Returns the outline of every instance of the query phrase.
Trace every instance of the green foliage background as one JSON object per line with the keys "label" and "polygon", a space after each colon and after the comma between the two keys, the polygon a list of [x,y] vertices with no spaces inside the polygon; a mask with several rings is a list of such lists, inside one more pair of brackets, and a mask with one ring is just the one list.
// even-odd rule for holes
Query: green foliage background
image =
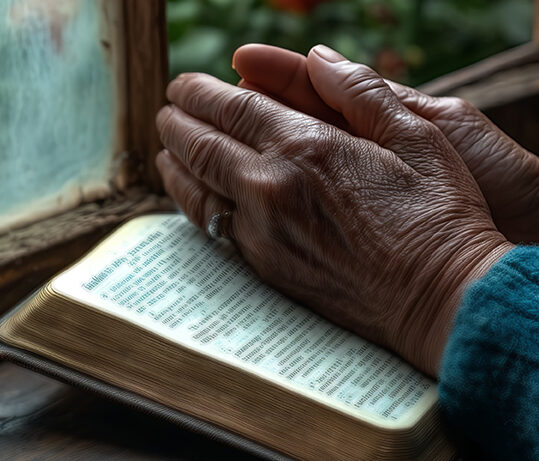
{"label": "green foliage background", "polygon": [[252,42],[266,43],[292,49],[305,54],[314,44],[323,43],[336,49],[350,59],[373,66],[387,76],[415,85],[464,66],[495,53],[531,40],[533,0],[337,0],[324,2],[308,13],[296,13],[275,8],[269,0],[168,0],[171,75],[187,71],[208,72],[224,80],[234,83],[239,79],[230,66],[232,54],[239,45]]}

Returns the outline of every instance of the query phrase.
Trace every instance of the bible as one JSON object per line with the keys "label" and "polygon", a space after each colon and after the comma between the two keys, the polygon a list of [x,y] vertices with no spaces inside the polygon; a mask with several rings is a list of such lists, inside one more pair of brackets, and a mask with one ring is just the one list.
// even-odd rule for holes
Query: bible
{"label": "bible", "polygon": [[443,428],[439,412],[435,383],[393,354],[337,326],[265,285],[242,259],[232,243],[224,240],[210,240],[181,214],[157,214],[134,218],[120,227],[84,257],[58,275],[6,317],[0,325],[0,341],[8,347],[80,374],[113,389],[118,389],[231,434],[230,439],[254,441],[268,458],[284,456],[307,460],[452,460],[456,454]]}

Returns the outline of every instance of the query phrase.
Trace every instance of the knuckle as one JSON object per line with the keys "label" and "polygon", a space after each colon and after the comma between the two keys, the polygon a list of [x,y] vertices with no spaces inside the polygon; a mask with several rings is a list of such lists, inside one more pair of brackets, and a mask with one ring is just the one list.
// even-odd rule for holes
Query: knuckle
{"label": "knuckle", "polygon": [[248,200],[255,198],[260,197],[261,201],[265,201],[278,186],[278,182],[273,172],[273,168],[265,168],[264,171],[254,171],[243,175],[242,182],[244,190],[243,196]]}
{"label": "knuckle", "polygon": [[174,110],[167,106],[160,110],[157,116],[157,121],[160,139],[160,140],[164,146],[171,146],[171,141],[175,138],[176,130],[177,126],[174,117]]}
{"label": "knuckle", "polygon": [[260,194],[261,206],[264,206],[266,215],[269,219],[270,227],[283,221],[283,216],[290,215],[296,215],[305,211],[305,206],[307,201],[306,197],[311,193],[312,183],[308,182],[306,174],[304,170],[298,167],[293,167],[289,166],[279,169],[274,166],[271,179],[266,181]]}
{"label": "knuckle", "polygon": [[342,84],[345,91],[353,96],[357,97],[365,93],[373,91],[390,91],[389,88],[383,79],[376,72],[366,65],[360,64],[353,64],[353,68],[350,71],[345,73],[342,79]]}
{"label": "knuckle", "polygon": [[290,160],[302,160],[309,159],[315,163],[322,154],[322,159],[331,151],[331,147],[335,142],[337,137],[337,130],[320,121],[314,120],[306,124],[304,123],[295,128],[295,133],[293,137],[288,136],[283,138],[281,149],[281,155]]}
{"label": "knuckle", "polygon": [[421,121],[424,123],[420,123],[420,128],[418,131],[426,140],[431,141],[435,140],[441,136],[441,132],[440,131],[433,123],[426,121]]}
{"label": "knuckle", "polygon": [[424,119],[418,117],[412,114],[407,122],[407,130],[414,138],[421,139],[428,143],[437,138],[440,134],[439,129],[432,123]]}
{"label": "knuckle", "polygon": [[180,100],[184,109],[188,112],[195,110],[203,104],[204,104],[204,97],[207,76],[205,74],[195,73],[191,73],[189,74],[182,74],[170,83],[167,90],[167,95],[168,99],[173,101]]}
{"label": "knuckle", "polygon": [[186,146],[186,154],[185,159],[187,168],[197,177],[201,178],[205,177],[208,166],[210,154],[218,147],[218,138],[216,135],[201,129],[193,129],[188,139]]}
{"label": "knuckle", "polygon": [[418,91],[410,87],[406,86],[407,87],[400,88],[399,91],[398,95],[401,99],[406,100],[412,100],[412,101],[417,99],[424,100],[428,100],[429,96],[426,95],[418,92]]}
{"label": "knuckle", "polygon": [[476,111],[475,107],[468,101],[464,99],[457,97],[445,97],[443,99],[447,105],[451,107],[454,112],[461,114],[466,114],[471,113]]}
{"label": "knuckle", "polygon": [[410,152],[412,150],[426,151],[431,152],[437,146],[438,148],[443,141],[443,136],[438,128],[432,123],[426,120],[420,118],[410,113],[406,118],[401,120],[402,131],[398,133],[393,137],[392,150],[398,153]]}
{"label": "knuckle", "polygon": [[284,198],[289,199],[294,176],[295,178],[297,173],[291,173],[284,162],[267,164],[262,171],[251,172],[243,177],[243,184],[245,188],[245,197],[249,200],[254,198],[259,201],[259,205],[266,207],[270,207],[277,204],[282,204]]}
{"label": "knuckle", "polygon": [[235,130],[249,129],[252,124],[252,116],[256,113],[263,113],[264,107],[267,106],[267,99],[261,94],[247,90],[243,90],[231,95],[228,93],[223,92],[216,109],[216,117],[218,124],[231,132]]}

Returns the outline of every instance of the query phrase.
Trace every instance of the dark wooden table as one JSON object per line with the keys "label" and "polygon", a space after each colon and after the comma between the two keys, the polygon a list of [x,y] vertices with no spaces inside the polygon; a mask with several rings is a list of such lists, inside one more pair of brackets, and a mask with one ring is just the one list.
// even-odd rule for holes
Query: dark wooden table
{"label": "dark wooden table", "polygon": [[223,460],[252,461],[257,459],[226,446],[181,429],[174,425],[55,381],[6,362],[0,362],[0,461],[82,461],[125,460],[133,461],[152,460]]}

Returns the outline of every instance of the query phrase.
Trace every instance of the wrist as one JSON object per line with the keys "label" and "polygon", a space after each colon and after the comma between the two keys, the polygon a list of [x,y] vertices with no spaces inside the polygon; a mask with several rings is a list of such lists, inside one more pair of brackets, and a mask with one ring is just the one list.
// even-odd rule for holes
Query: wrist
{"label": "wrist", "polygon": [[515,164],[520,166],[517,174],[513,174],[510,184],[496,185],[499,195],[495,195],[490,204],[494,221],[497,227],[511,242],[522,243],[539,243],[539,157],[520,148],[517,153],[513,152],[516,159]]}
{"label": "wrist", "polygon": [[499,259],[515,246],[509,242],[498,232],[494,232],[487,237],[477,236],[457,251],[438,276],[439,282],[434,284],[435,288],[425,296],[426,303],[420,303],[419,308],[425,313],[407,335],[409,347],[405,357],[420,369],[433,377],[437,377],[444,349],[452,329],[455,316],[467,287],[476,280],[482,278]]}

